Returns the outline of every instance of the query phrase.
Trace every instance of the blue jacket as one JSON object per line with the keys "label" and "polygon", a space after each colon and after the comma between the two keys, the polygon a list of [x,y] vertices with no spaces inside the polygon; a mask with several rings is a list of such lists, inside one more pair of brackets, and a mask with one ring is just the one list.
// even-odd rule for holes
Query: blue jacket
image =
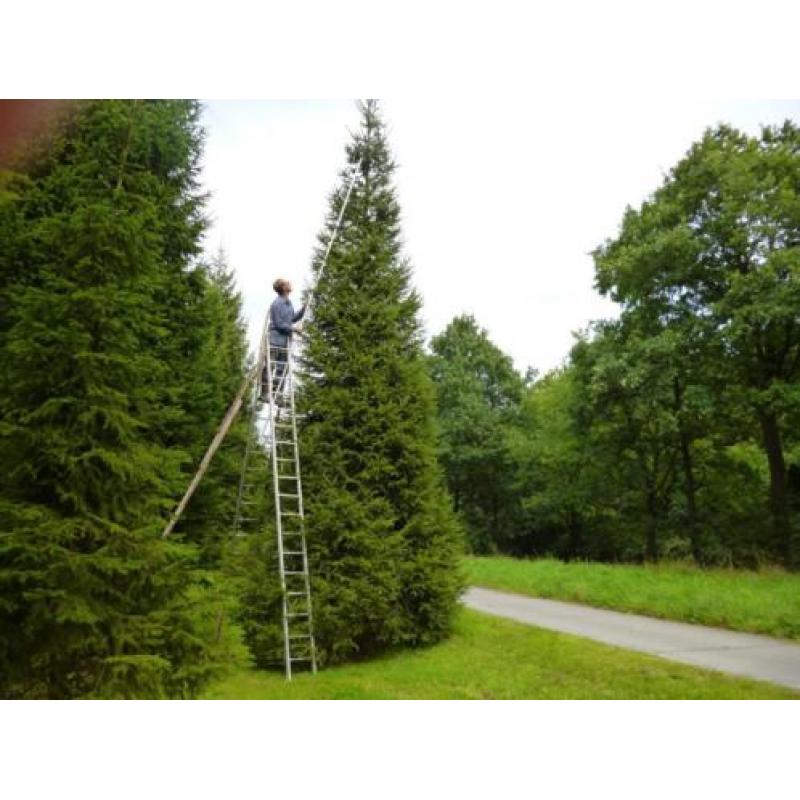
{"label": "blue jacket", "polygon": [[292,324],[300,320],[305,312],[305,304],[301,307],[299,311],[295,312],[291,302],[288,297],[277,295],[270,308],[270,345],[277,347],[287,347],[289,338],[292,332]]}

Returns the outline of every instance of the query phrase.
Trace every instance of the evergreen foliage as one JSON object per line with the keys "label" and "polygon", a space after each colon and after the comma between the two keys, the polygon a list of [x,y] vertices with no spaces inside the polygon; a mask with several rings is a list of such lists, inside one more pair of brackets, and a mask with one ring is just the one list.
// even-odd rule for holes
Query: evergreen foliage
{"label": "evergreen foliage", "polygon": [[[344,200],[349,170],[342,172],[342,182],[331,198],[328,232],[322,235],[313,266],[317,279],[313,324],[307,327],[304,374],[298,409],[306,415],[299,432],[316,638],[321,661],[329,663],[369,655],[396,645],[420,645],[437,641],[449,632],[460,586],[458,565],[462,539],[436,461],[434,392],[426,369],[419,318],[420,298],[411,286],[411,268],[401,254],[399,207],[391,180],[394,169],[376,102],[361,105],[362,123],[346,151],[349,165],[358,165],[358,179],[324,273],[318,274],[327,238]],[[252,627],[251,641],[258,635],[266,651],[271,631],[277,644],[277,621],[272,614],[272,626]],[[277,594],[264,583],[259,595],[266,611]]]}
{"label": "evergreen foliage", "polygon": [[[201,571],[195,546],[158,537],[164,518],[185,485],[185,472],[209,426],[196,426],[196,375],[208,334],[209,282],[205,270],[194,265],[204,224],[197,175],[202,138],[198,104],[188,101],[100,101],[77,104],[45,151],[31,153],[23,174],[10,177],[0,200],[0,442],[0,694],[7,697],[191,697],[231,658],[236,642],[219,638],[212,629],[211,575]],[[215,392],[226,393],[233,368],[230,363],[208,378]]]}
{"label": "evergreen foliage", "polygon": [[[205,282],[197,329],[202,335],[198,345],[194,368],[184,377],[187,388],[181,437],[190,444],[191,459],[186,464],[187,472],[183,481],[188,481],[214,435],[220,422],[241,385],[247,357],[247,342],[245,325],[242,318],[242,303],[225,253],[221,248],[205,268]],[[200,546],[202,563],[209,568],[218,568],[223,564],[225,546],[229,538],[234,517],[241,463],[246,442],[250,398],[246,398],[245,407],[230,429],[177,528],[178,533]]]}

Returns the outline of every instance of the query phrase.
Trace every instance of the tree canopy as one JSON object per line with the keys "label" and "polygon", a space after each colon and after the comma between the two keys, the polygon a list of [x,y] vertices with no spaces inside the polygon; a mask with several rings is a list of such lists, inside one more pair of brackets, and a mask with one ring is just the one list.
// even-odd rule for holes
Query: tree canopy
{"label": "tree canopy", "polygon": [[439,429],[439,457],[456,510],[463,519],[471,548],[480,553],[501,547],[508,548],[519,516],[519,497],[516,491],[511,440],[525,383],[516,371],[510,358],[490,341],[486,331],[480,328],[473,317],[465,315],[456,317],[431,343],[430,370],[436,387]]}
{"label": "tree canopy", "polygon": [[[471,542],[476,549],[614,560],[692,558],[699,563],[757,564],[776,561],[795,567],[800,557],[800,443],[797,437],[800,406],[800,129],[790,122],[751,137],[724,125],[706,131],[640,208],[626,210],[618,235],[594,250],[597,288],[621,304],[618,320],[597,321],[579,335],[564,367],[527,386],[520,401],[512,397],[504,413],[503,434],[490,426],[492,374],[481,365],[487,356],[496,369],[506,369],[509,360],[485,343],[480,347],[467,322],[457,318],[433,343],[432,373],[439,389],[440,453],[454,497],[503,496],[503,509],[518,509],[499,526],[477,525],[488,539]],[[472,346],[454,347],[452,340],[471,340]]]}
{"label": "tree canopy", "polygon": [[[664,183],[638,211],[628,209],[619,236],[607,242],[595,252],[598,287],[622,303],[626,317],[641,312],[656,320],[678,340],[678,352],[688,343],[699,353],[710,351],[723,368],[725,383],[738,389],[759,428],[770,476],[771,551],[787,564],[798,559],[797,524],[794,514],[798,500],[786,456],[800,408],[800,133],[799,127],[787,121],[782,127],[764,127],[760,136],[750,137],[724,124],[708,132],[668,174]],[[695,383],[709,385],[704,374],[695,372]]]}

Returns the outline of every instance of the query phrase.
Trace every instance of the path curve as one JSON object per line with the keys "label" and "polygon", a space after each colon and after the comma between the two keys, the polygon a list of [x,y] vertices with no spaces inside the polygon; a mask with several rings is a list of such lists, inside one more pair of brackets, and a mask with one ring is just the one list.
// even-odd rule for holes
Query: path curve
{"label": "path curve", "polygon": [[464,604],[475,610],[543,628],[566,633],[692,665],[777,684],[800,690],[800,644],[756,634],[743,633],[699,625],[670,621],[591,607],[575,603],[536,598],[471,586],[463,597]]}

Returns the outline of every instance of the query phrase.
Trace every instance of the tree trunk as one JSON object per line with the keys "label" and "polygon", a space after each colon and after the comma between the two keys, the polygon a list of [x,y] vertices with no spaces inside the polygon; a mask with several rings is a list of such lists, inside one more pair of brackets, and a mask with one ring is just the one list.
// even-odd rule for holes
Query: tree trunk
{"label": "tree trunk", "polygon": [[677,377],[673,382],[676,415],[678,420],[678,425],[682,465],[684,476],[684,487],[686,498],[686,504],[687,522],[691,548],[693,557],[696,563],[700,563],[701,557],[699,541],[699,530],[696,503],[696,484],[694,474],[690,439],[683,426],[680,415],[683,405],[683,389]]}
{"label": "tree trunk", "polygon": [[500,538],[499,523],[499,514],[498,501],[496,495],[492,495],[491,505],[492,531],[490,531],[489,538],[494,543],[499,544],[501,540]]}
{"label": "tree trunk", "polygon": [[217,610],[216,616],[215,631],[214,642],[218,644],[221,639],[223,626],[224,616],[224,612],[222,608]]}
{"label": "tree trunk", "polygon": [[684,474],[684,485],[686,500],[687,523],[693,557],[696,563],[700,563],[701,557],[699,539],[699,530],[696,506],[696,485],[694,476],[692,454],[688,437],[681,431],[680,438],[680,444],[683,470]]}
{"label": "tree trunk", "polygon": [[655,489],[647,489],[647,496],[646,500],[647,512],[646,540],[645,545],[645,560],[653,562],[657,560],[657,501]]}
{"label": "tree trunk", "polygon": [[790,521],[788,494],[787,471],[777,416],[771,412],[759,411],[759,420],[762,430],[764,445],[768,460],[770,473],[770,508],[772,520],[773,545],[780,559],[787,565],[789,560]]}
{"label": "tree trunk", "polygon": [[580,516],[573,510],[568,511],[568,527],[570,546],[570,560],[584,557],[581,527],[581,521]]}

